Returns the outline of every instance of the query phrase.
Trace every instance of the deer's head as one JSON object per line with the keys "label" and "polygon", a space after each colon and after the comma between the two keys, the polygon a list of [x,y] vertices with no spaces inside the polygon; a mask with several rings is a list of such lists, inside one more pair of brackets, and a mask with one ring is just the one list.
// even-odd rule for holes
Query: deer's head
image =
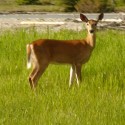
{"label": "deer's head", "polygon": [[96,29],[98,22],[103,19],[104,15],[102,12],[98,17],[97,20],[91,20],[93,19],[89,20],[88,19],[85,15],[81,14],[80,15],[80,19],[84,22],[86,23],[86,27],[88,31],[88,32],[93,33],[94,33],[94,32]]}

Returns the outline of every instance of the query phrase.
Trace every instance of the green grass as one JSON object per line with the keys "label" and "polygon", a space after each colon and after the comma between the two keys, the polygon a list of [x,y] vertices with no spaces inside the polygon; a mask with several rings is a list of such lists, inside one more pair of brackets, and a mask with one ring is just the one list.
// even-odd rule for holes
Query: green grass
{"label": "green grass", "polygon": [[41,78],[38,85],[35,93],[31,91],[28,81],[28,75],[31,71],[26,69],[26,44],[36,39],[43,38],[66,39],[81,39],[85,37],[85,32],[83,31],[78,32],[65,30],[62,30],[58,32],[48,32],[50,33],[37,32],[33,29],[25,30],[27,29],[21,29],[14,31],[6,31],[0,33],[0,125],[66,125],[125,125],[125,33],[121,31],[114,31],[110,30],[102,31],[97,32],[97,41],[96,46],[89,62],[84,65],[82,71],[83,81],[78,88],[75,82],[70,90],[68,86],[69,72],[70,66],[66,65],[50,65],[46,71]]}

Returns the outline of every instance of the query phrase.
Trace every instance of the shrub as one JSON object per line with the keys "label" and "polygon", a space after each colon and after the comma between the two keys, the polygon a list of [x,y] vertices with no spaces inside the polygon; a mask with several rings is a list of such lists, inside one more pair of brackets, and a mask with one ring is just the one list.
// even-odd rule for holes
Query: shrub
{"label": "shrub", "polygon": [[68,11],[74,11],[75,9],[75,7],[76,3],[80,0],[63,0],[65,5],[66,5],[65,11],[68,12],[66,11],[70,12]]}
{"label": "shrub", "polygon": [[79,12],[107,12],[114,11],[114,3],[110,0],[86,0],[88,1],[84,0],[79,0],[75,6],[76,10]]}

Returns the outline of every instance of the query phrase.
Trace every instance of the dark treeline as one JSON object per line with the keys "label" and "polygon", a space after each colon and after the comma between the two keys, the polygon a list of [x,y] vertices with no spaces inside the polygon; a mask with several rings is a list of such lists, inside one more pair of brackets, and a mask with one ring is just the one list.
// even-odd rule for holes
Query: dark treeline
{"label": "dark treeline", "polygon": [[125,5],[125,0],[16,0],[17,4],[21,5],[25,5],[29,4],[31,5],[35,4],[44,5],[54,5],[63,6],[65,7],[65,11],[68,12],[74,11],[83,12],[103,12],[101,11],[106,12],[111,12],[115,11],[115,7],[120,5],[123,6]]}

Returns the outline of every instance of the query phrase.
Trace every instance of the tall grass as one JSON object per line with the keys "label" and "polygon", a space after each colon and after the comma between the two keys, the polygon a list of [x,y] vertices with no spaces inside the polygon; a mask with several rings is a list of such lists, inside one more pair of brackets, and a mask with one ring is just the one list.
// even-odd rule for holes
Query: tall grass
{"label": "tall grass", "polygon": [[26,68],[26,44],[36,39],[42,38],[63,39],[81,39],[85,37],[85,32],[83,31],[78,32],[66,30],[62,30],[58,32],[49,32],[44,33],[42,32],[38,33],[36,30],[32,29],[31,30],[19,29],[21,30],[1,32],[0,37],[0,124],[3,125],[69,125],[125,125],[125,33],[121,31],[114,31],[110,30],[102,31],[97,32],[97,42],[91,58],[87,64],[83,65],[82,74],[83,80],[79,88],[77,86],[75,82],[72,87],[73,88],[68,89],[68,84],[69,70],[70,66],[66,65],[50,65],[46,71],[41,78],[38,85],[35,93],[31,91],[28,81],[28,76],[29,72]]}

